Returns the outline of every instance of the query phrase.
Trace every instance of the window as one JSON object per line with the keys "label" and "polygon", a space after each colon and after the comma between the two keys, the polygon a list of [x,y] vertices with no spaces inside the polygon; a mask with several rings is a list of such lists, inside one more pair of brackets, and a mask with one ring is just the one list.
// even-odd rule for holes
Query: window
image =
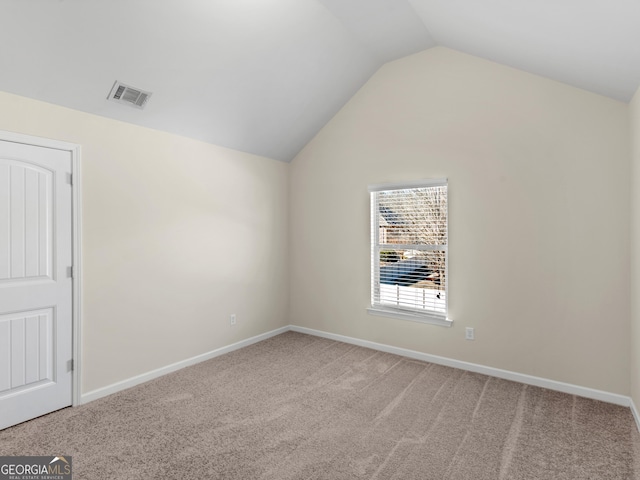
{"label": "window", "polygon": [[403,318],[448,326],[452,323],[447,318],[447,252],[448,236],[447,179],[400,185],[383,185],[370,187],[371,205],[371,304],[370,313]]}

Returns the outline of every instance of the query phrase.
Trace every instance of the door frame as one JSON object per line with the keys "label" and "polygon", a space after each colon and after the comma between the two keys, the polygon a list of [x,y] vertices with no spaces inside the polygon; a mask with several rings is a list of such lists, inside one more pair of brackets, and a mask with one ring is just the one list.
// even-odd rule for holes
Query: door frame
{"label": "door frame", "polygon": [[77,406],[81,404],[81,385],[82,335],[81,331],[82,321],[82,231],[81,227],[82,219],[81,185],[82,181],[81,172],[81,146],[77,144],[24,134],[0,130],[0,140],[69,152],[71,157],[72,185],[72,253],[73,270],[72,287],[72,329],[73,361],[72,388],[72,406]]}

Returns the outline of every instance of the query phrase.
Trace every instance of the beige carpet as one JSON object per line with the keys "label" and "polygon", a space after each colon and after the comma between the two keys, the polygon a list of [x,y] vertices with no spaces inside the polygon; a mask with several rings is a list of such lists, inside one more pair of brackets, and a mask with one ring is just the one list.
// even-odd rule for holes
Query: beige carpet
{"label": "beige carpet", "polygon": [[290,332],[80,407],[66,409],[0,432],[0,453],[4,455],[72,455],[75,479],[131,480],[136,479],[418,479],[422,480],[585,479],[636,479],[639,440],[629,409],[387,354],[315,337]]}

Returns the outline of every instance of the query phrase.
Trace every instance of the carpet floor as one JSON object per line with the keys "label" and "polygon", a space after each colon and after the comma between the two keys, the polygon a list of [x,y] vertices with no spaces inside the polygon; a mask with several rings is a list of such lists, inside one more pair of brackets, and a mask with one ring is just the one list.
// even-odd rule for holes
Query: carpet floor
{"label": "carpet floor", "polygon": [[79,407],[61,410],[0,432],[0,455],[72,455],[75,480],[183,479],[379,479],[422,480],[591,479],[598,480],[639,478],[639,438],[629,409],[613,405],[297,333],[289,332]]}

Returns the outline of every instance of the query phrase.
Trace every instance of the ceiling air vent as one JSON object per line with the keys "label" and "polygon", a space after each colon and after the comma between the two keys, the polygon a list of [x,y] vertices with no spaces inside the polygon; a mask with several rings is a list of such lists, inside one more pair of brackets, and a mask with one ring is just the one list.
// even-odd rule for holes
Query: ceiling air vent
{"label": "ceiling air vent", "polygon": [[144,91],[140,89],[129,86],[117,81],[116,81],[107,98],[112,101],[128,105],[139,109],[143,109],[152,93]]}

